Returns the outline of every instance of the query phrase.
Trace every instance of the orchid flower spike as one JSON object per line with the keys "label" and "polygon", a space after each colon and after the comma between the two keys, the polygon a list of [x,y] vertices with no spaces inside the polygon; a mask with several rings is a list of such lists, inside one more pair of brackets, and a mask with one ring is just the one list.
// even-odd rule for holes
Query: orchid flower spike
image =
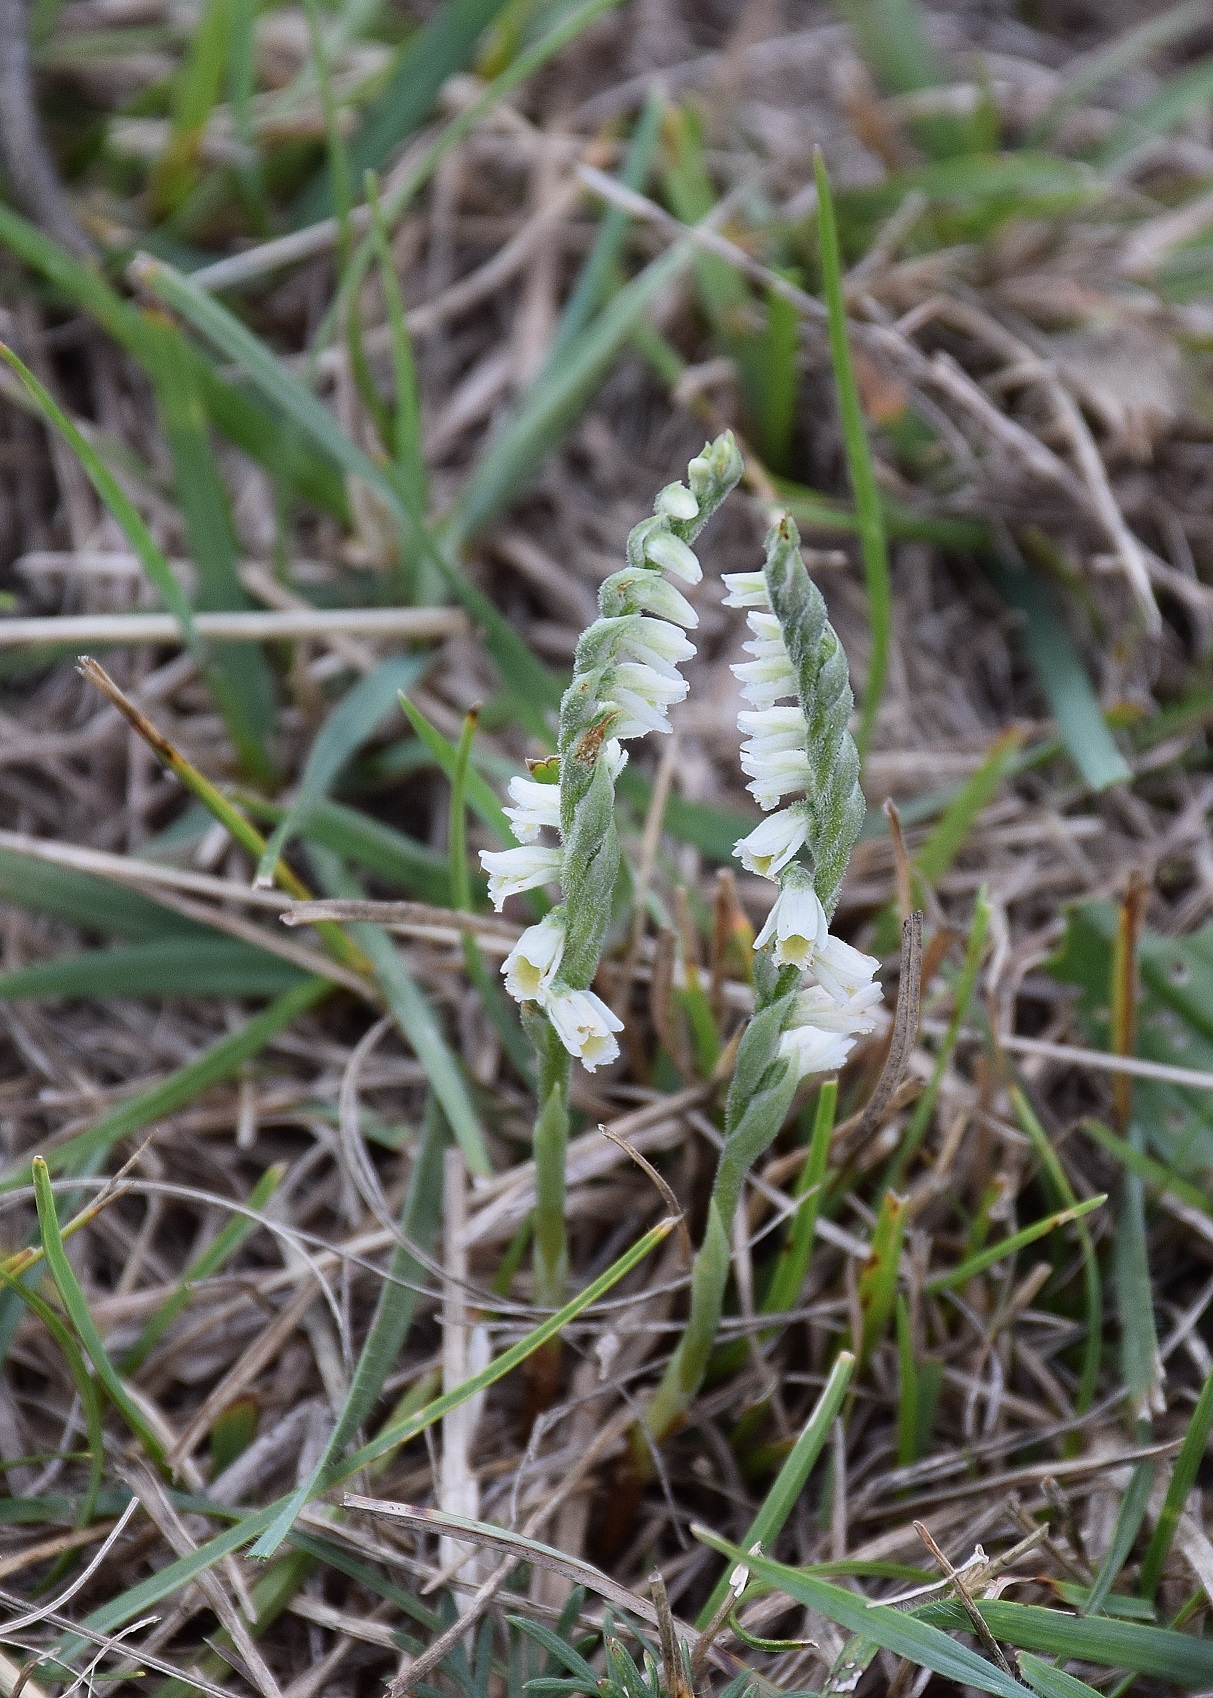
{"label": "orchid flower spike", "polygon": [[627,540],[625,567],[605,580],[599,592],[600,615],[579,638],[571,683],[561,703],[557,757],[533,766],[529,777],[512,778],[506,812],[519,847],[480,854],[497,911],[509,895],[559,882],[562,901],[541,922],[528,928],[502,965],[506,989],[518,1002],[538,1006],[566,1051],[591,1071],[617,1058],[620,1021],[591,990],[608,929],[619,858],[614,812],[616,782],[627,760],[626,741],[651,733],[670,733],[669,709],[684,699],[689,688],[679,669],[696,652],[685,632],[698,624],[698,615],[680,587],[698,584],[703,574],[691,543],[741,476],[742,460],[730,433],[725,433],[689,463],[687,483],[670,484],[656,498],[654,513],[635,527]]}

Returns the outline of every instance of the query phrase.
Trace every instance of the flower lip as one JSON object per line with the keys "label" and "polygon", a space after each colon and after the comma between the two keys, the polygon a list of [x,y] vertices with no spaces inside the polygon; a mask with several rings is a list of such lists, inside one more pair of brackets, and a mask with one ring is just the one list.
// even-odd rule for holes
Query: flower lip
{"label": "flower lip", "polygon": [[510,896],[558,880],[561,871],[563,856],[560,848],[528,844],[502,851],[480,851],[481,865],[489,876],[489,897],[496,911],[500,912],[505,900]]}
{"label": "flower lip", "polygon": [[551,997],[546,1006],[548,1016],[566,1050],[579,1058],[587,1071],[594,1071],[597,1067],[614,1061],[621,1052],[614,1034],[623,1029],[623,1023],[594,992],[586,990],[562,990]]}
{"label": "flower lip", "polygon": [[770,816],[736,844],[734,854],[747,870],[773,880],[802,847],[807,838],[809,822],[806,810],[801,807],[790,807]]}
{"label": "flower lip", "polygon": [[507,990],[516,1001],[545,1001],[562,959],[565,939],[564,919],[549,914],[542,920],[526,929],[500,967]]}
{"label": "flower lip", "polygon": [[724,574],[722,580],[729,591],[723,599],[723,605],[728,606],[759,609],[769,613],[771,605],[763,571]]}
{"label": "flower lip", "polygon": [[817,952],[826,946],[828,938],[828,924],[824,909],[807,875],[793,876],[800,869],[791,867],[761,931],[754,941],[754,948],[759,949],[775,939],[775,959],[780,965],[793,964],[803,968],[811,965]]}

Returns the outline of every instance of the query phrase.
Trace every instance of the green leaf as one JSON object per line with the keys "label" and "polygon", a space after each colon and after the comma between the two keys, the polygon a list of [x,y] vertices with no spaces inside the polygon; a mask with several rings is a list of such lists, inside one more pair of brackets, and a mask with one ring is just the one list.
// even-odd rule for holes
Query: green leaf
{"label": "green leaf", "polygon": [[947,1634],[906,1612],[881,1604],[869,1604],[853,1592],[759,1556],[751,1556],[701,1527],[692,1528],[694,1535],[703,1543],[736,1562],[744,1562],[755,1578],[838,1624],[921,1667],[929,1668],[946,1680],[1003,1698],[1025,1698],[1029,1690],[972,1650],[952,1640]]}
{"label": "green leaf", "polygon": [[[1207,924],[1186,938],[1173,938],[1145,929],[1138,942],[1139,994],[1136,1053],[1141,1059],[1213,1073],[1213,925]],[[1141,1078],[1134,1083],[1135,1117],[1155,1154],[1179,1175],[1202,1180],[1213,1167],[1213,1099],[1208,1092]],[[1060,950],[1047,965],[1055,978],[1080,988],[1079,1019],[1090,1044],[1106,1050],[1109,1042],[1108,987],[1117,913],[1111,903],[1094,902],[1069,910]]]}
{"label": "green leaf", "polygon": [[1100,1698],[1093,1688],[1050,1663],[1045,1662],[1025,1651],[1018,1658],[1020,1672],[1026,1682],[1044,1698]]}
{"label": "green leaf", "polygon": [[1138,1535],[1145,1516],[1156,1470],[1152,1461],[1140,1461],[1134,1467],[1119,1506],[1111,1540],[1082,1609],[1084,1615],[1095,1616],[1101,1613],[1104,1601],[1121,1572]]}
{"label": "green leaf", "polygon": [[1181,1513],[1195,1484],[1213,1426],[1213,1368],[1207,1376],[1189,1422],[1179,1454],[1176,1458],[1162,1507],[1142,1565],[1139,1590],[1143,1598],[1152,1600],[1160,1582]]}
{"label": "green leaf", "polygon": [[30,911],[48,914],[86,930],[151,940],[167,936],[199,938],[205,934],[201,925],[157,904],[150,898],[108,880],[7,848],[0,848],[0,901],[12,903]]}
{"label": "green leaf", "polygon": [[1083,663],[1063,623],[1039,579],[1023,568],[1015,571],[996,563],[990,568],[1002,599],[1022,615],[1021,638],[1038,684],[1056,720],[1061,737],[1086,786],[1097,792],[1133,777],[1111,736]]}
{"label": "green leaf", "polygon": [[[997,1641],[1019,1648],[1155,1677],[1183,1688],[1206,1688],[1213,1682],[1213,1642],[1172,1630],[1106,1617],[1079,1617],[1041,1606],[982,1600],[976,1605]],[[964,1629],[966,1618],[959,1604],[935,1603],[922,1610],[921,1614],[952,1629]]]}
{"label": "green leaf", "polygon": [[70,954],[0,974],[0,1000],[89,997],[101,999],[176,996],[271,997],[298,983],[306,975],[288,962],[237,939],[220,936],[177,936],[103,950]]}
{"label": "green leaf", "polygon": [[410,687],[427,663],[421,656],[403,655],[384,660],[350,689],[339,705],[329,713],[310,750],[297,787],[295,801],[275,827],[259,860],[254,883],[268,887],[274,882],[274,870],[287,843],[304,828],[352,755],[366,742],[394,706],[399,693]]}
{"label": "green leaf", "polygon": [[1194,110],[1208,103],[1213,94],[1213,54],[1203,58],[1168,79],[1151,98],[1125,114],[1115,126],[1100,150],[1098,163],[1104,170],[1113,171],[1127,163],[1137,151],[1157,136],[1166,134],[1177,128]]}
{"label": "green leaf", "polygon": [[35,1157],[32,1163],[32,1175],[41,1241],[48,1268],[70,1322],[92,1364],[94,1372],[132,1432],[140,1441],[149,1457],[159,1466],[164,1463],[164,1450],[159,1440],[130,1396],[109,1359],[85,1298],[64,1249],[48,1167],[43,1158]]}
{"label": "green leaf", "polygon": [[[797,1502],[831,1431],[850,1381],[855,1359],[849,1351],[840,1351],[817,1401],[741,1543],[742,1548],[749,1550],[757,1543],[768,1549],[781,1532]],[[696,1619],[696,1626],[703,1630],[723,1602],[728,1589],[730,1570],[727,1568]]]}
{"label": "green leaf", "polygon": [[[386,86],[367,111],[359,131],[348,146],[353,180],[360,183],[365,170],[379,170],[397,148],[424,120],[446,79],[469,64],[478,39],[506,6],[509,0],[446,0],[405,46]],[[303,193],[294,210],[294,222],[300,226],[324,218],[334,210],[329,172],[323,169]]]}

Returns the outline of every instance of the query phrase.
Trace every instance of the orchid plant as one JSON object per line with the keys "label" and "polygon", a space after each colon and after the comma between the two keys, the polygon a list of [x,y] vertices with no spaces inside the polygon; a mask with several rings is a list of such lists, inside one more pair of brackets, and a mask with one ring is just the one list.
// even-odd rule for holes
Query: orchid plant
{"label": "orchid plant", "polygon": [[[845,655],[802,560],[795,523],[784,514],[769,529],[763,570],[726,575],[726,605],[746,609],[751,659],[735,667],[745,704],[738,721],[748,788],[767,817],[735,846],[743,867],[777,884],[779,893],[754,944],[755,1011],[740,1040],[725,1112],[725,1140],[714,1182],[704,1237],[692,1267],[690,1320],[644,1417],[650,1438],[660,1439],[681,1419],[701,1383],[719,1323],[729,1269],[729,1229],[746,1173],[778,1134],[804,1077],[839,1070],[859,1036],[872,1030],[882,991],[874,976],[879,963],[830,934],[829,924],[864,813],[857,749],[848,727],[853,701]],[[573,680],[561,703],[557,753],[510,782],[510,817],[518,847],[481,855],[496,908],[512,893],[559,882],[562,900],[546,917],[525,931],[503,965],[506,987],[522,1006],[539,1060],[539,1109],[536,1126],[535,1296],[543,1304],[561,1301],[567,1267],[564,1204],[570,1065],[576,1056],[589,1071],[618,1058],[621,1021],[591,988],[604,950],[620,856],[615,820],[615,788],[630,738],[669,731],[668,708],[688,693],[678,669],[695,651],[684,633],[698,623],[694,610],[670,578],[696,584],[702,572],[690,544],[742,474],[741,456],[727,433],[689,464],[687,484],[669,485],[628,539],[626,567],[602,584],[599,616],[578,643]],[[635,1461],[644,1470],[648,1443],[636,1434]]]}
{"label": "orchid plant", "polygon": [[691,544],[740,478],[743,464],[731,434],[726,432],[689,463],[687,483],[673,483],[659,493],[653,515],[634,527],[626,544],[626,566],[606,579],[599,591],[600,617],[581,635],[571,683],[561,702],[556,756],[530,764],[529,776],[511,780],[509,817],[519,847],[481,854],[495,908],[513,893],[559,882],[562,900],[544,919],[527,929],[502,965],[507,990],[522,1006],[538,1059],[539,1109],[534,1134],[537,1194],[534,1261],[536,1301],[553,1306],[562,1300],[567,1268],[564,1206],[570,1065],[575,1056],[589,1072],[618,1058],[621,1021],[591,988],[602,957],[620,860],[615,814],[615,785],[628,757],[623,743],[651,732],[669,733],[668,708],[686,697],[689,687],[677,668],[696,652],[684,632],[697,626],[699,616],[673,580],[697,585],[703,572]]}

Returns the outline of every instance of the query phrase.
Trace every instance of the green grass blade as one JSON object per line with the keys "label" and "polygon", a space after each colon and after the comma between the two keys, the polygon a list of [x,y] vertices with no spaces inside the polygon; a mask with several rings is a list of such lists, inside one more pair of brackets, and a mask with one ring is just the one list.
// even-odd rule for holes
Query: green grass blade
{"label": "green grass blade", "polygon": [[[314,395],[286,369],[270,349],[221,305],[174,268],[144,255],[132,263],[132,275],[169,305],[221,353],[236,363],[259,389],[332,463],[368,484],[410,534],[421,555],[435,567],[475,620],[484,626],[487,645],[516,699],[526,707],[526,722],[534,727],[544,728],[543,707],[558,705],[562,684],[536,659],[487,596],[468,581],[455,563],[458,551],[447,538],[443,552],[419,512],[411,511],[394,471],[375,462],[355,443]],[[464,531],[460,541],[467,541],[471,533]]]}
{"label": "green grass blade", "polygon": [[1213,56],[1206,56],[1169,79],[1153,97],[1123,116],[1107,138],[1098,156],[1098,166],[1105,171],[1113,171],[1127,163],[1138,150],[1156,137],[1172,132],[1195,110],[1207,103],[1213,94]]}
{"label": "green grass blade", "polygon": [[424,512],[428,501],[428,482],[423,452],[423,434],[415,360],[407,326],[405,305],[374,175],[368,172],[365,182],[367,202],[371,210],[371,237],[378,264],[389,329],[395,397],[393,444],[398,474],[410,506]]}
{"label": "green grass blade", "polygon": [[735,1562],[744,1562],[756,1579],[866,1639],[960,1686],[968,1686],[1001,1698],[1026,1698],[1027,1689],[974,1651],[952,1640],[946,1633],[908,1613],[880,1604],[869,1605],[853,1592],[797,1570],[747,1553],[697,1525],[692,1530],[700,1541]]}
{"label": "green grass blade", "polygon": [[893,1190],[900,1187],[911,1159],[927,1132],[949,1063],[970,1010],[984,953],[991,916],[987,895],[984,886],[978,893],[964,959],[953,997],[953,1014],[939,1048],[927,1087],[916,1103],[886,1177],[886,1182]]}
{"label": "green grass blade", "polygon": [[[463,780],[467,803],[482,821],[503,843],[510,845],[514,841],[509,822],[495,792],[482,775],[469,767]],[[418,708],[405,697],[401,697],[401,706],[418,736],[445,777],[453,783],[458,765],[458,750],[425,717]]]}
{"label": "green grass blade", "polygon": [[694,248],[684,241],[669,249],[630,281],[576,339],[564,347],[558,359],[547,361],[512,419],[492,438],[470,472],[444,530],[444,543],[456,552],[525,488],[553,447],[563,439],[601,385],[606,374],[658,297],[693,262]]}
{"label": "green grass blade", "polygon": [[430,1106],[401,1218],[401,1238],[395,1245],[370,1327],[351,1380],[349,1392],[332,1432],[312,1472],[281,1509],[270,1528],[259,1538],[250,1555],[264,1559],[274,1555],[305,1505],[315,1493],[327,1468],[357,1433],[373,1409],[388,1376],[398,1360],[414,1316],[426,1270],[409,1247],[416,1244],[426,1256],[433,1250],[441,1217],[443,1154],[447,1129],[439,1111]]}
{"label": "green grass blade", "polygon": [[1197,28],[1208,19],[1206,0],[1182,0],[1179,4],[1144,21],[1114,38],[1107,46],[1085,57],[1080,67],[1068,70],[1064,88],[1028,133],[1026,145],[1033,148],[1055,131],[1061,119],[1085,101],[1106,82],[1141,64]]}
{"label": "green grass blade", "polygon": [[[1213,1684],[1213,1641],[1167,1629],[1108,1617],[1076,1616],[1045,1606],[978,1600],[978,1608],[997,1640],[1005,1645],[1154,1677],[1183,1689],[1203,1689]],[[925,1617],[964,1631],[967,1619],[958,1604],[933,1604],[920,1613]]]}
{"label": "green grass blade", "polygon": [[856,740],[862,756],[867,747],[884,690],[892,632],[891,587],[882,512],[848,340],[841,260],[833,202],[823,158],[818,151],[814,161],[819,200],[818,217],[823,286],[829,317],[829,338],[850,479],[854,496],[868,600],[870,653]]}
{"label": "green grass blade", "polygon": [[54,916],[87,931],[151,940],[203,936],[203,929],[197,923],[163,907],[138,891],[128,890],[105,879],[3,847],[0,851],[0,901]]}
{"label": "green grass blade", "polygon": [[1095,792],[1130,779],[1132,774],[1110,734],[1083,662],[1042,584],[1026,570],[1011,570],[998,564],[992,568],[995,583],[1004,600],[1022,615],[1021,635],[1029,663],[1053,715],[1066,748],[1086,785]]}
{"label": "green grass blade", "polygon": [[[301,837],[400,886],[408,893],[441,906],[449,906],[451,899],[447,858],[437,850],[352,807],[330,800],[319,801],[302,825]],[[249,813],[274,825],[286,812],[280,805],[249,795],[239,798]]]}
{"label": "green grass blade", "polygon": [[[1102,1281],[1093,1241],[1086,1225],[1079,1223],[1078,1230],[1084,1273],[1084,1297],[1087,1330],[1081,1379],[1075,1399],[1075,1408],[1080,1414],[1089,1408],[1094,1396],[1102,1357],[1103,1329]],[[1047,1135],[1022,1090],[1013,1085],[1010,1094],[1015,1118],[1029,1139],[1045,1174],[1057,1197],[1067,1208],[1077,1211],[1079,1206],[1075,1192]],[[1080,1220],[1076,1211],[1071,1218]]]}
{"label": "green grass blade", "polygon": [[177,996],[259,997],[276,995],[298,983],[306,975],[288,962],[237,939],[219,936],[182,937],[177,935],[105,950],[73,953],[0,974],[0,1000],[90,997],[99,999]]}
{"label": "green grass blade", "polygon": [[[194,364],[179,333],[170,326],[153,325],[150,342],[157,352],[152,378],[172,462],[177,496],[183,514],[189,552],[199,573],[199,611],[242,610],[252,605],[238,577],[236,543],[230,517],[228,499],[211,450],[206,416],[194,377]],[[275,724],[274,684],[260,646],[250,645],[237,652],[230,647],[219,647],[210,663],[209,681],[241,761],[258,782],[270,784],[275,774],[268,746]]]}
{"label": "green grass blade", "polygon": [[[828,1438],[850,1381],[855,1359],[849,1351],[841,1351],[836,1359],[822,1392],[741,1543],[747,1551],[757,1543],[768,1549],[784,1527]],[[711,1596],[696,1618],[696,1627],[704,1628],[722,1604],[728,1589],[729,1571],[727,1567]]]}
{"label": "green grass blade", "polygon": [[88,1370],[82,1353],[70,1330],[49,1303],[23,1279],[13,1277],[0,1262],[0,1283],[38,1317],[60,1349],[79,1398],[88,1437],[90,1457],[88,1483],[75,1518],[77,1526],[87,1526],[96,1512],[104,1477],[105,1445],[101,1408],[96,1382]]}
{"label": "green grass blade", "polygon": [[131,1431],[140,1441],[149,1457],[159,1466],[165,1461],[163,1447],[132,1400],[109,1358],[82,1291],[64,1249],[48,1167],[43,1158],[35,1157],[32,1163],[32,1175],[41,1241],[48,1269],[68,1317],[93,1367],[94,1372]]}
{"label": "green grass blade", "polygon": [[135,1374],[166,1332],[176,1317],[190,1302],[193,1284],[212,1277],[220,1271],[257,1227],[258,1222],[249,1216],[265,1209],[282,1179],[285,1169],[280,1163],[265,1169],[248,1196],[246,1206],[248,1212],[235,1215],[222,1227],[210,1244],[187,1267],[177,1287],[153,1313],[122,1360],[122,1371],[129,1377]]}
{"label": "green grass blade", "polygon": [[1024,740],[1023,731],[1013,728],[996,738],[982,763],[964,783],[915,857],[916,870],[931,884],[936,884],[952,866],[978,817],[994,797],[1003,781],[1016,767]]}
{"label": "green grass blade", "polygon": [[1155,1470],[1153,1462],[1141,1461],[1133,1468],[1128,1485],[1120,1503],[1111,1540],[1089,1593],[1082,1607],[1082,1614],[1092,1616],[1100,1615],[1105,1600],[1123,1568],[1143,1523],[1153,1483]]}
{"label": "green grass blade", "polygon": [[[586,327],[605,299],[619,264],[630,223],[628,215],[620,208],[611,206],[603,215],[595,241],[562,312],[548,357],[549,364],[572,343]],[[656,153],[666,101],[660,90],[656,90],[648,99],[635,128],[620,176],[623,185],[635,191],[643,191]]]}
{"label": "green grass blade", "polygon": [[905,1227],[905,1200],[887,1189],[882,1196],[868,1256],[858,1280],[858,1305],[862,1322],[857,1351],[858,1365],[861,1372],[869,1360],[872,1350],[884,1335],[893,1311],[899,1273],[899,1262]]}
{"label": "green grass blade", "polygon": [[[340,519],[348,517],[344,488],[329,462],[304,447],[253,401],[219,377],[208,363],[190,350],[195,366],[194,375],[208,413],[219,430],[234,444],[301,495]],[[41,275],[73,304],[89,314],[107,333],[150,373],[156,362],[146,317],[113,290],[98,270],[77,260],[10,208],[0,204],[0,242]]]}
{"label": "green grass blade", "polygon": [[1107,1194],[1100,1194],[1051,1214],[969,1257],[952,1269],[933,1277],[925,1282],[923,1289],[927,1295],[960,1288],[979,1273],[1001,1261],[1015,1255],[1018,1251],[1061,1227],[1080,1220],[1091,1211],[1107,1202]]}
{"label": "green grass blade", "polygon": [[1020,1672],[1024,1680],[1043,1698],[1098,1698],[1094,1688],[1050,1663],[1045,1662],[1025,1651],[1018,1658]]}
{"label": "green grass blade", "polygon": [[259,859],[254,883],[267,888],[273,884],[276,865],[287,843],[302,830],[353,754],[366,742],[395,705],[398,694],[410,687],[427,663],[419,656],[406,655],[388,658],[359,680],[327,717],[310,750],[299,781],[295,801],[274,828]]}
{"label": "green grass blade", "polygon": [[[509,0],[447,0],[407,44],[384,90],[371,107],[348,149],[353,181],[361,181],[365,170],[378,170],[397,147],[424,120],[446,79],[467,65],[481,35],[504,8]],[[326,170],[317,176],[300,197],[295,208],[295,223],[302,225],[324,218],[334,210],[331,178]]]}
{"label": "green grass blade", "polygon": [[190,605],[166,558],[154,541],[141,516],[95,450],[36,377],[11,350],[0,343],[0,357],[13,370],[36,407],[65,440],[140,561],[167,608],[181,624],[183,640],[205,666],[205,651],[194,627]]}
{"label": "green grass blade", "polygon": [[1206,1379],[1188,1425],[1180,1451],[1175,1462],[1161,1511],[1143,1561],[1138,1590],[1143,1599],[1154,1600],[1175,1534],[1180,1515],[1195,1484],[1213,1426],[1213,1368]]}
{"label": "green grass blade", "polygon": [[[327,980],[314,976],[288,991],[239,1030],[224,1037],[156,1085],[122,1103],[86,1129],[45,1152],[44,1161],[50,1172],[66,1172],[105,1153],[121,1140],[178,1111],[214,1085],[232,1077],[278,1033],[320,1001],[332,988]],[[0,1173],[0,1193],[30,1183],[32,1165],[27,1158]]]}
{"label": "green grass blade", "polygon": [[836,1110],[838,1087],[836,1080],[830,1080],[821,1086],[811,1130],[808,1155],[798,1177],[793,1195],[797,1200],[804,1198],[789,1228],[787,1239],[781,1251],[762,1305],[765,1312],[780,1313],[791,1309],[797,1302],[808,1272],[822,1199],[822,1192]]}

